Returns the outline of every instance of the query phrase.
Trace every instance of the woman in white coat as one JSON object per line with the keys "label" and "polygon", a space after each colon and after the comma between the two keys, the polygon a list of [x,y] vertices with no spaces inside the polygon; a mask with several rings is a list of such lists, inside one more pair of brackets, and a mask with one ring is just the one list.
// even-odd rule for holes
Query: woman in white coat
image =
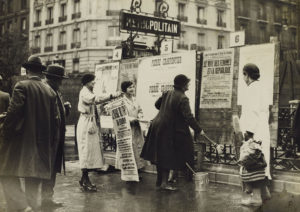
{"label": "woman in white coat", "polygon": [[[259,81],[260,75],[259,68],[254,64],[249,63],[244,66],[243,70],[243,74],[244,80],[247,86],[243,94],[242,108],[242,112],[240,120],[241,128],[243,131],[246,141],[250,138],[261,142],[262,151],[264,155],[267,165],[265,169],[265,178],[271,180],[270,169],[270,139],[269,122],[268,124],[269,116],[269,104],[267,101],[266,95],[264,95],[264,90],[263,86]],[[265,198],[270,198],[270,194],[267,185],[266,180],[257,180],[247,184],[251,189],[252,187],[253,194],[242,200],[242,204],[247,205],[261,205],[262,203],[261,194]],[[263,173],[262,175],[263,179],[264,177]]]}
{"label": "woman in white coat", "polygon": [[101,97],[97,96],[93,93],[93,89],[95,82],[95,76],[92,74],[86,74],[82,77],[81,81],[83,86],[79,94],[78,111],[80,112],[80,116],[78,121],[76,134],[77,136],[78,148],[80,167],[82,171],[82,177],[79,183],[83,190],[88,191],[95,191],[97,190],[95,185],[91,183],[89,178],[88,173],[90,169],[98,169],[104,167],[104,161],[102,151],[100,145],[99,129],[96,124],[95,111],[95,104],[102,102],[109,99],[112,95],[109,97]]}

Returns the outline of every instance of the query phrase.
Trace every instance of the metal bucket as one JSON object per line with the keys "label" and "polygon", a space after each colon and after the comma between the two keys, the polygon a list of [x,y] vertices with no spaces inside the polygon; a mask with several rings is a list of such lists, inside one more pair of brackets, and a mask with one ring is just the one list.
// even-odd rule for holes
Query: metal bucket
{"label": "metal bucket", "polygon": [[209,180],[208,173],[204,172],[198,172],[194,174],[195,190],[198,191],[207,191],[209,183]]}

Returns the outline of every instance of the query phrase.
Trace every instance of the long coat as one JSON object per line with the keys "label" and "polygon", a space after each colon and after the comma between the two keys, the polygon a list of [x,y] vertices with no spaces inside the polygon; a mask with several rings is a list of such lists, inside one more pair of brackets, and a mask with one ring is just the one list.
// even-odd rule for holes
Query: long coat
{"label": "long coat", "polygon": [[96,124],[95,111],[95,101],[96,97],[94,93],[89,90],[86,86],[83,86],[79,94],[78,111],[81,113],[78,121],[77,128],[77,132],[78,150],[79,156],[80,168],[93,169],[100,168],[104,166],[104,160],[100,144],[100,139],[99,130]]}
{"label": "long coat", "polygon": [[259,81],[254,81],[244,90],[242,102],[242,111],[240,120],[241,128],[244,132],[248,131],[254,133],[254,139],[262,142],[262,151],[265,157],[267,164],[265,171],[265,175],[271,180],[270,169],[270,139],[269,122],[268,124],[269,118],[269,104],[267,101],[266,95],[264,94],[264,90],[261,85]]}
{"label": "long coat", "polygon": [[176,170],[184,168],[186,162],[193,164],[193,139],[189,127],[193,128],[196,133],[201,132],[201,127],[194,117],[191,111],[188,98],[181,89],[175,89],[165,93],[156,101],[155,105],[159,112],[152,122],[150,126],[141,156],[145,159],[150,161],[151,163],[159,165],[163,168]]}
{"label": "long coat", "polygon": [[56,97],[55,93],[47,84],[43,83],[39,77],[32,77],[28,79],[17,83],[14,89],[12,97],[8,110],[6,119],[3,126],[4,142],[0,150],[0,176],[8,176],[29,177],[43,179],[50,179],[52,173],[53,161],[53,150],[52,146],[56,139],[55,135],[57,124],[57,112]]}

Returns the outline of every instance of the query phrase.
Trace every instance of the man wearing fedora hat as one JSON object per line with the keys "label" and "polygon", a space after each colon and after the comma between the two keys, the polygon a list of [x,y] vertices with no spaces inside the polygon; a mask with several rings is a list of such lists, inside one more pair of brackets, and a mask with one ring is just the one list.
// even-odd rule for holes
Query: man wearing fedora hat
{"label": "man wearing fedora hat", "polygon": [[64,102],[61,94],[59,90],[63,79],[67,79],[64,67],[56,64],[52,64],[47,67],[47,70],[43,72],[46,77],[46,83],[49,84],[51,88],[55,91],[57,98],[58,111],[59,119],[59,127],[57,132],[58,134],[58,143],[54,145],[54,172],[53,172],[50,180],[43,180],[42,189],[42,207],[58,207],[62,205],[61,203],[57,203],[52,200],[56,178],[56,173],[61,173],[61,166],[65,170],[64,152],[65,132],[66,131],[65,124],[65,118],[69,113],[71,106],[69,102]]}
{"label": "man wearing fedora hat", "polygon": [[[43,179],[50,179],[53,171],[52,168],[53,155],[51,153],[52,146],[56,139],[58,116],[55,92],[45,83],[41,79],[43,75],[42,71],[46,69],[39,57],[30,56],[27,62],[22,65],[26,70],[28,79],[18,82],[14,88],[11,100],[3,126],[4,141],[0,148],[0,179],[2,183],[7,205],[8,211],[34,211],[39,210],[41,203],[41,194],[39,187]],[[20,178],[24,178],[25,186],[25,192],[21,191]]]}

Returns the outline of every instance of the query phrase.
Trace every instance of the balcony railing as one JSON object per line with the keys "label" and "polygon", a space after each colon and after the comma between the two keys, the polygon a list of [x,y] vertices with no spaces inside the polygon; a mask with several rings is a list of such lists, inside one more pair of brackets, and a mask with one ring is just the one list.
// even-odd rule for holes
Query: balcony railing
{"label": "balcony railing", "polygon": [[220,27],[226,27],[226,23],[225,22],[217,21],[217,26]]}
{"label": "balcony railing", "polygon": [[201,19],[197,18],[197,23],[200,24],[206,25],[207,24],[207,20],[205,19]]}
{"label": "balcony railing", "polygon": [[121,40],[106,40],[106,46],[116,46],[121,45]]}
{"label": "balcony railing", "polygon": [[33,47],[32,50],[32,54],[36,54],[41,52],[41,48],[39,47]]}
{"label": "balcony railing", "polygon": [[49,46],[44,48],[44,52],[49,52],[53,51],[53,46]]}
{"label": "balcony railing", "polygon": [[119,16],[120,12],[119,10],[106,10],[106,16]]}
{"label": "balcony railing", "polygon": [[179,15],[178,14],[177,19],[180,21],[187,22],[188,21],[188,17],[187,16]]}
{"label": "balcony railing", "polygon": [[81,12],[76,12],[78,13],[73,13],[72,16],[72,20],[75,19],[77,19],[81,17]]}
{"label": "balcony railing", "polygon": [[41,26],[41,21],[37,21],[39,22],[34,22],[34,27],[38,27]]}
{"label": "balcony railing", "polygon": [[257,19],[258,20],[262,20],[266,21],[267,20],[265,12],[264,14],[258,14]]}
{"label": "balcony railing", "polygon": [[49,19],[45,21],[45,23],[46,25],[53,24],[53,18],[51,19]]}
{"label": "balcony railing", "polygon": [[57,50],[59,51],[62,50],[66,50],[67,45],[65,44],[61,44],[57,46]]}
{"label": "balcony railing", "polygon": [[61,22],[63,22],[67,20],[67,16],[62,16],[60,17],[59,17],[58,21]]}
{"label": "balcony railing", "polygon": [[71,45],[71,49],[76,48],[80,48],[81,46],[81,42],[72,42]]}
{"label": "balcony railing", "polygon": [[180,43],[178,43],[177,48],[180,49],[184,49],[188,50],[188,44]]}

